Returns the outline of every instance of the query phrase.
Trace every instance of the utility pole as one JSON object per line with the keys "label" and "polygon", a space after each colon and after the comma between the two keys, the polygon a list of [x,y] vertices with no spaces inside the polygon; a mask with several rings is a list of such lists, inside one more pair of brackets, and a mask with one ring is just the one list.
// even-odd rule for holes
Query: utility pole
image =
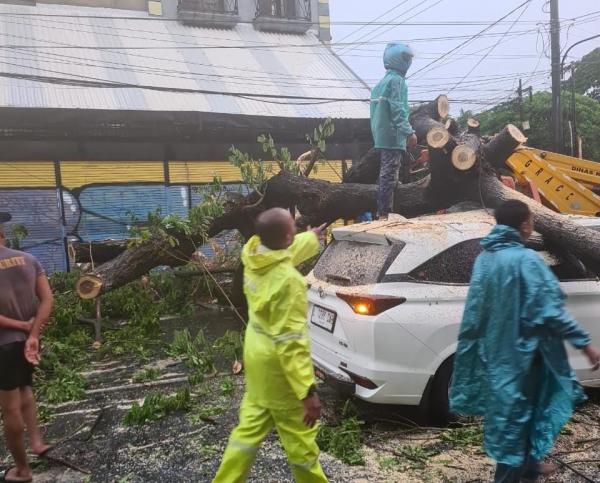
{"label": "utility pole", "polygon": [[519,79],[519,86],[517,92],[518,96],[519,108],[519,116],[521,127],[520,125],[521,130],[523,125],[524,120],[523,109],[523,94],[522,83],[522,79]]}
{"label": "utility pole", "polygon": [[525,120],[524,111],[523,95],[525,92],[529,92],[529,96],[530,106],[532,101],[532,85],[524,89],[523,90],[522,79],[519,79],[519,86],[517,90],[519,108],[519,112],[520,128],[525,131],[530,129],[529,120]]}
{"label": "utility pole", "polygon": [[558,0],[550,0],[550,7],[551,23],[550,27],[551,39],[551,57],[552,79],[552,131],[553,135],[554,151],[559,153],[563,151],[562,115],[561,104],[561,70],[560,47],[560,26]]}

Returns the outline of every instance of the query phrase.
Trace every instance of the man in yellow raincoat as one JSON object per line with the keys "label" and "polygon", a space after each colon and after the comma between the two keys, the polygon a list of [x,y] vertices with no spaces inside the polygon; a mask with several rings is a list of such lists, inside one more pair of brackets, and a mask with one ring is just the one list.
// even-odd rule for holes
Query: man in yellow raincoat
{"label": "man in yellow raincoat", "polygon": [[307,287],[304,277],[294,267],[318,254],[322,227],[297,235],[294,220],[288,211],[274,207],[259,216],[256,223],[257,234],[248,241],[241,252],[244,269],[244,292],[248,300],[249,320],[244,343],[244,356],[246,391],[241,406],[238,426],[233,430],[220,467],[212,483],[245,483],[260,444],[274,427],[277,431],[285,449],[296,483],[319,483],[328,481],[318,461],[319,449],[316,443],[318,428],[317,421],[320,415],[320,401],[315,389],[315,378],[310,352],[310,341],[306,324],[307,302]]}

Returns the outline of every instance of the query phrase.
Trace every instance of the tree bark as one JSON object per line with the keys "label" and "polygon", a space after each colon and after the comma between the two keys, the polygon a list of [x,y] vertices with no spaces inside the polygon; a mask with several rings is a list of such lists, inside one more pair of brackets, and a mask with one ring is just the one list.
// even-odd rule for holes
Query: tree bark
{"label": "tree bark", "polygon": [[128,240],[106,240],[102,241],[80,242],[78,241],[70,243],[74,257],[74,261],[77,263],[92,263],[95,265],[99,265],[115,258],[122,253],[128,248]]}
{"label": "tree bark", "polygon": [[428,133],[435,128],[445,129],[445,125],[441,121],[447,117],[449,110],[448,98],[444,95],[440,95],[433,101],[418,106],[409,116],[409,121],[417,136],[419,143],[426,142]]}
{"label": "tree bark", "polygon": [[376,184],[378,181],[380,166],[380,150],[372,148],[357,162],[353,163],[346,173],[343,178],[343,183],[353,183]]}
{"label": "tree bark", "polygon": [[453,118],[449,118],[445,123],[444,126],[448,131],[451,135],[455,137],[459,135],[459,126],[457,121]]}
{"label": "tree bark", "polygon": [[77,282],[76,289],[79,297],[86,299],[94,298],[103,293],[124,285],[142,276],[155,267],[163,265],[174,267],[187,264],[196,248],[196,244],[188,238],[180,238],[178,246],[172,247],[166,238],[156,237],[136,246],[131,247],[112,260],[105,263],[91,272],[80,277]]}

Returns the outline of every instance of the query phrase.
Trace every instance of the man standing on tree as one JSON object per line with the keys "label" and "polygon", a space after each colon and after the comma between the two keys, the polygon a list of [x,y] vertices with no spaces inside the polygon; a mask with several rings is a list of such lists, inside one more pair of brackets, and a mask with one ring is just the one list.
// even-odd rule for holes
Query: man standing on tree
{"label": "man standing on tree", "polygon": [[274,207],[260,214],[256,222],[256,234],[244,247],[241,256],[244,268],[244,292],[248,301],[249,320],[244,343],[244,361],[246,390],[240,409],[239,423],[232,433],[218,472],[212,483],[245,483],[261,442],[275,428],[278,433],[297,483],[326,483],[327,479],[318,461],[319,451],[316,441],[320,411],[320,403],[316,388],[306,316],[308,308],[306,280],[295,267],[318,254],[324,226],[297,235],[295,222],[289,211]]}
{"label": "man standing on tree", "polygon": [[557,279],[538,254],[523,245],[533,231],[532,215],[527,205],[521,201],[511,200],[500,206],[495,214],[497,224],[482,242],[483,251],[476,260],[459,335],[450,400],[450,411],[459,414],[484,416],[484,443],[487,454],[497,462],[495,483],[518,483],[522,481],[536,481],[540,475],[552,473],[554,466],[540,462],[551,449],[561,429],[571,416],[575,405],[586,398],[568,361],[564,340],[583,352],[595,371],[600,366],[600,352],[590,344],[590,337],[564,308],[564,297]]}
{"label": "man standing on tree", "polygon": [[33,452],[42,457],[51,448],[43,440],[38,424],[36,406],[32,390],[33,366],[39,363],[39,339],[42,328],[47,324],[53,303],[53,297],[49,283],[39,262],[32,256],[23,252],[6,248],[4,227],[0,223],[0,404],[7,447],[13,458],[15,466],[5,471],[3,481],[12,482],[32,482],[32,474],[28,464],[25,443],[25,429],[27,429],[29,444]]}
{"label": "man standing on tree", "polygon": [[377,214],[379,219],[387,219],[393,199],[393,193],[397,183],[399,169],[403,163],[407,163],[406,154],[407,142],[410,149],[417,145],[417,138],[409,122],[408,91],[405,76],[411,65],[414,54],[409,46],[401,43],[391,43],[386,46],[383,59],[386,72],[384,78],[373,88],[371,95],[371,106],[370,111],[371,127],[375,148],[381,150]]}

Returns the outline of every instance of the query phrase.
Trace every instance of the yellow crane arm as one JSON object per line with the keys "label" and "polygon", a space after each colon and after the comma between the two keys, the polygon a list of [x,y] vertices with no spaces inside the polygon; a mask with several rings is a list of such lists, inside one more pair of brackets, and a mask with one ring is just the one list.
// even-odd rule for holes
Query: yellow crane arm
{"label": "yellow crane arm", "polygon": [[507,160],[507,164],[521,183],[530,182],[536,186],[543,199],[561,213],[591,216],[600,216],[600,196],[596,195],[590,188],[600,185],[600,163],[580,159],[527,147],[519,147]]}

